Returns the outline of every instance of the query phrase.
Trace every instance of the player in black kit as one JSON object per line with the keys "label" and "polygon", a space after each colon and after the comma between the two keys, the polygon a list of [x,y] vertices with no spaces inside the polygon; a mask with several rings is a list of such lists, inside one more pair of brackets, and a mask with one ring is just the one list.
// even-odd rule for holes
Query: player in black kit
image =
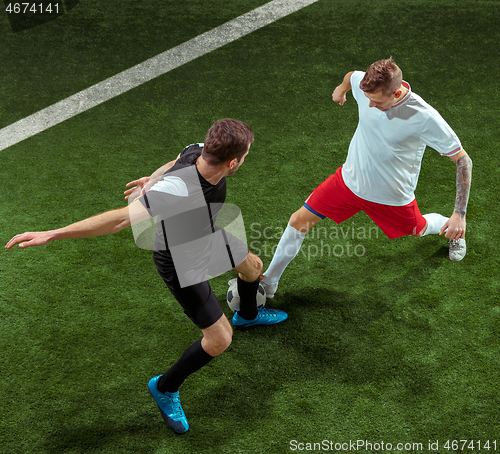
{"label": "player in black kit", "polygon": [[207,278],[232,269],[238,271],[238,289],[240,296],[240,310],[233,315],[233,325],[237,328],[248,328],[259,325],[270,325],[284,321],[288,315],[281,311],[257,307],[256,298],[262,267],[260,258],[248,251],[245,243],[216,225],[217,214],[226,198],[226,176],[232,176],[243,163],[255,136],[247,124],[236,120],[225,119],[215,122],[206,135],[205,143],[187,146],[177,158],[161,167],[150,177],[144,177],[129,183],[126,198],[131,202],[128,207],[112,210],[56,230],[44,232],[29,232],[13,237],[6,246],[8,250],[18,243],[21,248],[43,245],[53,240],[90,237],[111,233],[155,219],[156,234],[152,246],[156,268],[168,287],[188,316],[202,332],[203,337],[189,346],[174,365],[166,372],[151,379],[148,386],[166,423],[177,433],[187,432],[189,426],[180,402],[178,389],[185,379],[227,349],[232,340],[232,328],[210,286]]}

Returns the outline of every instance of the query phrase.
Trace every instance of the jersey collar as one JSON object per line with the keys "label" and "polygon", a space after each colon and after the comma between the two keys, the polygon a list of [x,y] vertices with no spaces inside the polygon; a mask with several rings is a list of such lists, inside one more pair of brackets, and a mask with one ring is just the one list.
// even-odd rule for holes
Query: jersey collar
{"label": "jersey collar", "polygon": [[402,85],[408,90],[405,96],[399,101],[390,108],[395,108],[400,106],[406,102],[412,94],[410,85],[406,81],[402,81]]}

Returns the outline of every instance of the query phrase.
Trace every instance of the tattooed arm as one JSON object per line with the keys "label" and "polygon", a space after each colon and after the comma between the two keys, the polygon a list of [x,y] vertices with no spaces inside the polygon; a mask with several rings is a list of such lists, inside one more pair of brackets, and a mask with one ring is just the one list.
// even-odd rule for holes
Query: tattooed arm
{"label": "tattooed arm", "polygon": [[457,167],[456,180],[456,197],[454,211],[452,215],[442,228],[439,234],[443,234],[446,229],[448,229],[445,235],[446,238],[455,239],[464,238],[466,227],[466,214],[471,182],[472,161],[463,148],[459,153],[450,158],[455,162]]}

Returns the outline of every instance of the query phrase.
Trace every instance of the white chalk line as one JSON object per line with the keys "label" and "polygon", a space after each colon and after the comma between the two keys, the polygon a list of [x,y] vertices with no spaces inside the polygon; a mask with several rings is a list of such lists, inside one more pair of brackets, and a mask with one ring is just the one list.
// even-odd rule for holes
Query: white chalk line
{"label": "white chalk line", "polygon": [[0,151],[5,149],[45,130],[126,92],[193,60],[257,30],[305,7],[319,0],[274,0],[266,4],[240,16],[169,50],[139,64],[35,113],[0,130]]}

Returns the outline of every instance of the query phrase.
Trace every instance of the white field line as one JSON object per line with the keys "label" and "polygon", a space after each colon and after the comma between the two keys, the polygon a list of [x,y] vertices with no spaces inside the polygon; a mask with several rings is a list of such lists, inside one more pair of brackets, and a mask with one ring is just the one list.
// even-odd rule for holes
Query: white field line
{"label": "white field line", "polygon": [[154,57],[69,97],[10,125],[0,130],[0,150],[3,150],[19,142],[96,106],[123,93],[170,71],[252,32],[316,2],[317,0],[274,0],[266,4]]}

